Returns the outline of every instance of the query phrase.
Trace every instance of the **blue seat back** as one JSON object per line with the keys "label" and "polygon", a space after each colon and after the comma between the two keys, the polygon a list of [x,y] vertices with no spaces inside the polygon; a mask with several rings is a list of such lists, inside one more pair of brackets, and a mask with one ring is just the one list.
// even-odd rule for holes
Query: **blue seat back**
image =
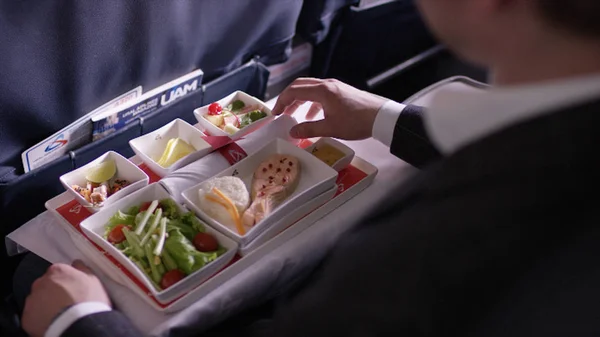
{"label": "blue seat back", "polygon": [[152,1],[138,0],[81,1],[77,0],[39,1],[4,1],[0,2],[0,109],[0,176],[18,174],[22,172],[20,154],[26,149],[107,101],[139,85],[148,90],[197,68],[204,69],[206,80],[211,80],[237,68],[255,56],[260,56],[261,63],[270,64],[286,60],[303,0],[251,0]]}
{"label": "blue seat back", "polygon": [[[0,212],[2,219],[0,234],[3,237],[44,210],[44,202],[65,191],[58,179],[61,175],[86,164],[109,150],[113,150],[130,157],[133,153],[128,143],[129,140],[162,126],[176,118],[181,118],[193,124],[197,123],[193,114],[194,109],[206,103],[203,98],[208,97],[210,102],[221,98],[227,94],[237,90],[244,91],[260,98],[264,96],[269,73],[264,65],[252,60],[243,66],[204,85],[202,89],[195,92],[135,122],[103,139],[84,146],[40,168],[22,175],[8,174],[9,181],[0,182]],[[4,254],[4,240],[0,246],[0,263]]]}

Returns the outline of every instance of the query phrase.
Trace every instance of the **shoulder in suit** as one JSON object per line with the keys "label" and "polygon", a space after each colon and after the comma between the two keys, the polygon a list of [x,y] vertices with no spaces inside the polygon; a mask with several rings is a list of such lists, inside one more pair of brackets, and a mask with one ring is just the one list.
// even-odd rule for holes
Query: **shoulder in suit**
{"label": "shoulder in suit", "polygon": [[[430,167],[417,178],[420,182],[407,191],[402,186],[389,194],[393,197],[375,213],[367,217],[356,229],[343,238],[308,284],[279,309],[275,321],[276,335],[297,336],[444,336],[473,335],[475,331],[487,331],[477,325],[492,319],[505,318],[529,305],[531,310],[541,309],[549,303],[515,302],[508,305],[503,301],[518,285],[522,294],[543,286],[549,293],[562,291],[560,284],[548,285],[543,282],[560,282],[560,278],[537,277],[538,283],[522,284],[524,279],[551,256],[577,243],[580,238],[596,233],[600,215],[592,210],[598,207],[586,194],[600,188],[600,163],[596,155],[600,137],[596,127],[600,121],[600,101],[568,109],[519,124],[486,137]],[[531,336],[543,336],[544,326],[558,326],[551,320],[571,311],[571,307],[560,307],[560,301],[554,301],[555,309],[552,316],[538,318]],[[583,322],[579,320],[562,320],[562,332],[577,331]],[[599,327],[587,315],[586,336]],[[600,305],[586,302],[586,308],[599,312]],[[597,248],[594,255],[572,255],[579,258],[593,259],[599,252]],[[511,325],[504,322],[505,336],[511,336]]]}

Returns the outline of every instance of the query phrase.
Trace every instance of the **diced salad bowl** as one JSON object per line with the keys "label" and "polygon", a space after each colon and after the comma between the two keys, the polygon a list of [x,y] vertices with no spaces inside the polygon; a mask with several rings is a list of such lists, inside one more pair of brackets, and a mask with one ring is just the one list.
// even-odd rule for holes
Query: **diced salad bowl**
{"label": "diced salad bowl", "polygon": [[[126,212],[134,207],[157,200],[169,200],[179,214],[187,213],[184,207],[176,202],[159,183],[154,183],[122,199],[84,220],[80,226],[84,234],[92,241],[113,257],[133,275],[140,283],[144,285],[159,303],[168,303],[177,299],[201,284],[228,264],[234,257],[238,248],[237,243],[211,227],[201,222],[192,214],[193,218],[202,223],[205,233],[209,233],[216,239],[221,250],[225,250],[222,255],[186,276],[180,281],[165,289],[159,289],[156,282],[152,280],[151,276],[114,245],[105,238],[107,224],[117,217],[118,212]],[[172,235],[165,239],[166,248],[170,239],[175,240],[181,236],[169,231]],[[177,257],[187,252],[178,252],[176,257],[171,249],[171,255],[180,267]],[[109,264],[113,263],[108,259],[104,259],[98,263]],[[136,225],[132,225],[131,232],[135,230]],[[199,255],[191,252],[196,259]],[[160,259],[166,259],[163,253]],[[135,286],[132,282],[129,286]]]}
{"label": "diced salad bowl", "polygon": [[[208,135],[217,136],[227,136],[234,140],[236,140],[256,130],[274,119],[270,108],[266,106],[266,104],[258,99],[242,91],[237,91],[217,101],[194,110],[194,114],[201,127]],[[209,109],[212,104],[216,103],[221,107],[226,108],[233,105],[235,101],[243,102],[245,108],[256,107],[265,113],[266,117],[257,120],[244,127],[240,128],[237,131],[229,133],[218,127],[209,121]]]}

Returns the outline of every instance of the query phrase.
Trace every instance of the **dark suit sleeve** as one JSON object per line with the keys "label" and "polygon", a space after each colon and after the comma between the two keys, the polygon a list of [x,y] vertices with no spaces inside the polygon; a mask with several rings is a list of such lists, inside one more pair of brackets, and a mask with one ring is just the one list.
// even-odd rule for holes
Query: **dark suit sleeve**
{"label": "dark suit sleeve", "polygon": [[78,320],[67,329],[60,337],[78,337],[82,336],[91,337],[142,337],[142,335],[123,314],[117,311],[110,311],[89,315]]}
{"label": "dark suit sleeve", "polygon": [[428,164],[440,158],[441,154],[435,147],[430,140],[425,129],[422,117],[423,107],[408,105],[399,116],[395,126],[394,135],[390,149],[392,154],[418,168],[422,168]]}

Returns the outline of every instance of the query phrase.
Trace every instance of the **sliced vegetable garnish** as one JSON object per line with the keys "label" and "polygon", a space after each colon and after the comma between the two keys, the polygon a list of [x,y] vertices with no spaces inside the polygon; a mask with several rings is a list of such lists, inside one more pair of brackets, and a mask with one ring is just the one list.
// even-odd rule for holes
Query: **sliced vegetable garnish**
{"label": "sliced vegetable garnish", "polygon": [[[186,276],[200,269],[205,265],[225,253],[226,249],[219,246],[217,241],[205,241],[201,252],[195,248],[193,242],[196,236],[205,232],[204,225],[191,212],[180,213],[178,204],[169,198],[159,201],[155,200],[147,205],[142,204],[129,209],[127,213],[119,211],[110,218],[105,228],[104,238],[125,255],[148,277],[150,283],[158,290],[165,289]],[[214,248],[214,251],[205,251]]]}
{"label": "sliced vegetable garnish", "polygon": [[151,214],[152,214],[158,205],[158,200],[153,200],[143,217],[140,223],[136,229],[135,232],[138,236],[141,235]]}
{"label": "sliced vegetable garnish", "polygon": [[160,224],[160,230],[158,238],[158,241],[155,248],[153,252],[155,256],[160,256],[162,253],[166,235],[166,228],[167,218],[162,218]]}
{"label": "sliced vegetable garnish", "polygon": [[142,258],[146,255],[143,249],[137,236],[126,227],[122,229],[122,231],[125,236],[127,241],[132,249],[133,255]]}
{"label": "sliced vegetable garnish", "polygon": [[[145,202],[138,208],[138,212],[135,213],[135,214],[146,211],[150,206],[152,202]],[[157,208],[160,208],[160,206],[157,206]],[[128,213],[131,214],[133,213]]]}
{"label": "sliced vegetable garnish", "polygon": [[163,249],[162,254],[162,260],[166,267],[168,271],[172,270],[177,269],[177,265],[173,258],[171,256],[166,249]]}
{"label": "sliced vegetable garnish", "polygon": [[155,263],[151,245],[148,244],[144,246],[145,257],[150,261],[151,277],[154,282],[159,283],[161,282],[162,276],[159,271]]}
{"label": "sliced vegetable garnish", "polygon": [[237,208],[231,200],[223,193],[217,188],[215,187],[212,191],[224,201],[227,205],[226,207],[232,216],[235,222],[236,228],[237,229],[239,234],[241,235],[245,235],[245,230],[242,224],[242,220],[241,219]]}
{"label": "sliced vegetable garnish", "polygon": [[142,246],[146,244],[150,237],[156,229],[158,226],[161,219],[163,213],[161,208],[158,208],[155,213],[154,215],[154,219],[150,227],[142,239],[140,243]]}

